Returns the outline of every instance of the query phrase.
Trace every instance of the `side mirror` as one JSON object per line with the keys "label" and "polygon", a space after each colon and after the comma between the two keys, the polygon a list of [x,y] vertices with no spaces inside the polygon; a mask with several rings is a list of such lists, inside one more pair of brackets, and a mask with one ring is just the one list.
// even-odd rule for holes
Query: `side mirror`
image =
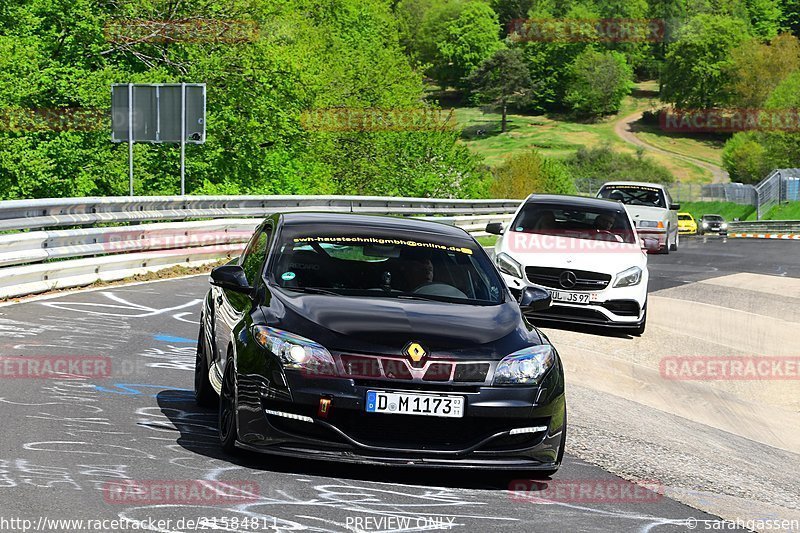
{"label": "side mirror", "polygon": [[670,210],[676,211],[680,210],[681,206],[681,204],[677,203],[679,204],[673,204],[670,206]]}
{"label": "side mirror", "polygon": [[212,269],[210,276],[210,283],[215,286],[235,292],[247,294],[251,293],[252,289],[249,284],[244,271],[242,267],[238,265],[223,265]]}
{"label": "side mirror", "polygon": [[657,252],[660,248],[658,239],[650,238],[642,238],[642,243],[641,245],[642,249],[651,252]]}
{"label": "side mirror", "polygon": [[496,222],[491,222],[486,225],[485,231],[490,234],[499,235],[503,234],[504,229],[502,223]]}
{"label": "side mirror", "polygon": [[550,293],[546,290],[538,287],[525,287],[521,294],[519,304],[523,311],[530,311],[532,312],[545,310],[550,307],[552,300]]}

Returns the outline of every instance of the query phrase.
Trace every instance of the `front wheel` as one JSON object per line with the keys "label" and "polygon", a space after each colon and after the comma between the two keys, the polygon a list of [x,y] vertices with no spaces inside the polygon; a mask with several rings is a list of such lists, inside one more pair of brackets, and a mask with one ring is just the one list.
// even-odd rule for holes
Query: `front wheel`
{"label": "front wheel", "polygon": [[647,313],[646,306],[645,308],[641,324],[631,330],[630,334],[633,336],[639,337],[644,334],[646,327]]}
{"label": "front wheel", "polygon": [[219,436],[221,447],[225,453],[233,455],[237,451],[235,446],[238,430],[237,425],[235,388],[235,377],[234,373],[233,362],[229,360],[224,374],[219,404]]}
{"label": "front wheel", "polygon": [[212,407],[216,405],[218,398],[210,383],[208,375],[209,371],[204,331],[201,325],[198,337],[196,353],[195,373],[194,380],[194,395],[197,405],[203,407]]}
{"label": "front wheel", "polygon": [[676,233],[674,242],[671,249],[673,251],[677,251],[679,247],[679,233]]}
{"label": "front wheel", "polygon": [[567,411],[565,405],[564,420],[562,430],[562,434],[556,461],[557,467],[553,469],[535,472],[540,476],[545,477],[551,477],[557,473],[562,463],[566,445],[567,431]]}

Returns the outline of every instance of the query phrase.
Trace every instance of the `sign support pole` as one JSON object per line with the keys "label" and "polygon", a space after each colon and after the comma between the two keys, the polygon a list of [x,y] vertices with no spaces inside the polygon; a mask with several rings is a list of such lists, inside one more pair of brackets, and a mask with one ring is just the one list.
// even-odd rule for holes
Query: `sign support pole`
{"label": "sign support pole", "polygon": [[129,82],[128,87],[128,140],[129,172],[129,192],[130,196],[134,196],[134,181],[133,158],[133,84]]}
{"label": "sign support pole", "polygon": [[180,167],[181,185],[181,196],[185,196],[185,154],[186,132],[186,84],[181,82],[181,129],[180,152],[180,161],[181,169]]}

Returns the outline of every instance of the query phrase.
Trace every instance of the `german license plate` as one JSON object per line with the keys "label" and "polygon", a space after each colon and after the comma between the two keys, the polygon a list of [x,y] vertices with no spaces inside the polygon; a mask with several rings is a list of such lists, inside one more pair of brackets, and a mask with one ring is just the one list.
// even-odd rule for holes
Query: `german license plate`
{"label": "german license plate", "polygon": [[464,396],[424,394],[368,390],[367,394],[366,411],[374,413],[400,414],[445,417],[460,418],[464,416]]}
{"label": "german license plate", "polygon": [[556,301],[570,303],[583,303],[581,304],[589,303],[596,300],[597,296],[593,293],[578,292],[558,291],[550,291],[552,301]]}

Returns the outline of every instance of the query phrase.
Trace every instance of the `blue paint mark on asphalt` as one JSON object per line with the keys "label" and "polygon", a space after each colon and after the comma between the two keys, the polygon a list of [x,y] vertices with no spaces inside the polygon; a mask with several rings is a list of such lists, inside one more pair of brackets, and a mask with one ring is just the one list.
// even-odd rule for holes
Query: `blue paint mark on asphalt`
{"label": "blue paint mark on asphalt", "polygon": [[[94,386],[98,392],[102,392],[127,396],[143,396],[156,398],[161,394],[167,392],[175,393],[174,397],[168,399],[165,401],[184,401],[193,397],[193,390],[161,385],[145,384],[115,383],[113,389],[100,386]],[[143,389],[150,389],[156,392],[140,390]]]}
{"label": "blue paint mark on asphalt", "polygon": [[154,336],[154,340],[158,341],[175,343],[179,343],[196,344],[196,340],[189,339],[185,338],[161,334],[159,334]]}

